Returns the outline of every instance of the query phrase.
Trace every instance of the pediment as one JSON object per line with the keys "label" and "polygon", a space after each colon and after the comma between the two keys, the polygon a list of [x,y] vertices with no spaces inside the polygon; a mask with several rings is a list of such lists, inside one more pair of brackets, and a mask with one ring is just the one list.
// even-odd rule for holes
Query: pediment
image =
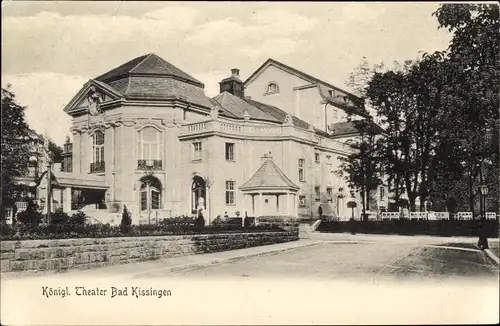
{"label": "pediment", "polygon": [[104,104],[123,98],[120,93],[104,83],[94,80],[89,80],[68,104],[64,109],[65,112],[71,115],[75,113],[87,112],[92,115],[98,115],[103,112],[101,108]]}

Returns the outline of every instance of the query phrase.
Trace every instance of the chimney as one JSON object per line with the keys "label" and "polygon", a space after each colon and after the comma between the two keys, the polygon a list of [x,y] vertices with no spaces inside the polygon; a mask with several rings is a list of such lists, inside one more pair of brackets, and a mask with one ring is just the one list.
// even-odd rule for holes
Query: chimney
{"label": "chimney", "polygon": [[244,93],[244,88],[243,83],[240,78],[239,75],[240,70],[236,68],[232,68],[234,69],[231,69],[231,76],[222,80],[219,84],[220,84],[220,93],[227,91],[228,92],[232,94],[241,98],[245,98]]}

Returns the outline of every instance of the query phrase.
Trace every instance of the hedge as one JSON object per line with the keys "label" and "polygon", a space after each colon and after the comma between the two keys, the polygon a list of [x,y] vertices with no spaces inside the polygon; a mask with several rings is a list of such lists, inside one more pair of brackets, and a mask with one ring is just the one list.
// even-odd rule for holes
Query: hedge
{"label": "hedge", "polygon": [[[356,233],[378,234],[424,235],[443,236],[478,236],[478,220],[439,220],[395,219],[393,220],[369,221],[335,221],[322,221],[316,231],[323,232],[330,232],[335,233],[352,232],[354,227]],[[484,229],[487,237],[498,237],[498,221],[494,220],[486,220],[484,223]]]}
{"label": "hedge", "polygon": [[181,216],[181,217],[168,218],[164,219],[157,224],[135,225],[131,225],[126,231],[120,226],[112,226],[108,224],[78,224],[67,222],[48,225],[38,225],[22,224],[15,227],[10,225],[4,224],[0,224],[0,239],[5,240],[56,239],[81,238],[127,237],[138,236],[186,235],[195,234],[233,233],[264,232],[280,232],[286,229],[277,224],[269,225],[246,225],[244,227],[239,223],[215,223],[201,228],[197,226],[194,218]]}

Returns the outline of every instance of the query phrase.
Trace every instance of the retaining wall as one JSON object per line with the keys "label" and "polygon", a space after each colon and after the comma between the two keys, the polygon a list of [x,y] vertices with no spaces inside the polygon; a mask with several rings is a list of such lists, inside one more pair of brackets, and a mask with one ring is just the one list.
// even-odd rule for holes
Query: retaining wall
{"label": "retaining wall", "polygon": [[164,258],[231,250],[298,240],[298,231],[280,232],[230,233],[196,235],[100,238],[45,240],[1,241],[1,272],[36,271],[58,271],[70,269],[85,269]]}

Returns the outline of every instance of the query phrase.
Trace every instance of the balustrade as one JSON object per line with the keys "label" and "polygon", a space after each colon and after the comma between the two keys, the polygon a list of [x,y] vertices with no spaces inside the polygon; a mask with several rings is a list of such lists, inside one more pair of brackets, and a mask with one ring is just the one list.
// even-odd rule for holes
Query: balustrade
{"label": "balustrade", "polygon": [[99,161],[101,162],[94,162],[90,164],[90,172],[93,173],[104,172],[105,170],[105,162],[103,161]]}
{"label": "balustrade", "polygon": [[156,160],[158,159],[152,160],[148,160],[140,159],[139,161],[138,159],[137,168],[139,170],[162,170],[162,160]]}

